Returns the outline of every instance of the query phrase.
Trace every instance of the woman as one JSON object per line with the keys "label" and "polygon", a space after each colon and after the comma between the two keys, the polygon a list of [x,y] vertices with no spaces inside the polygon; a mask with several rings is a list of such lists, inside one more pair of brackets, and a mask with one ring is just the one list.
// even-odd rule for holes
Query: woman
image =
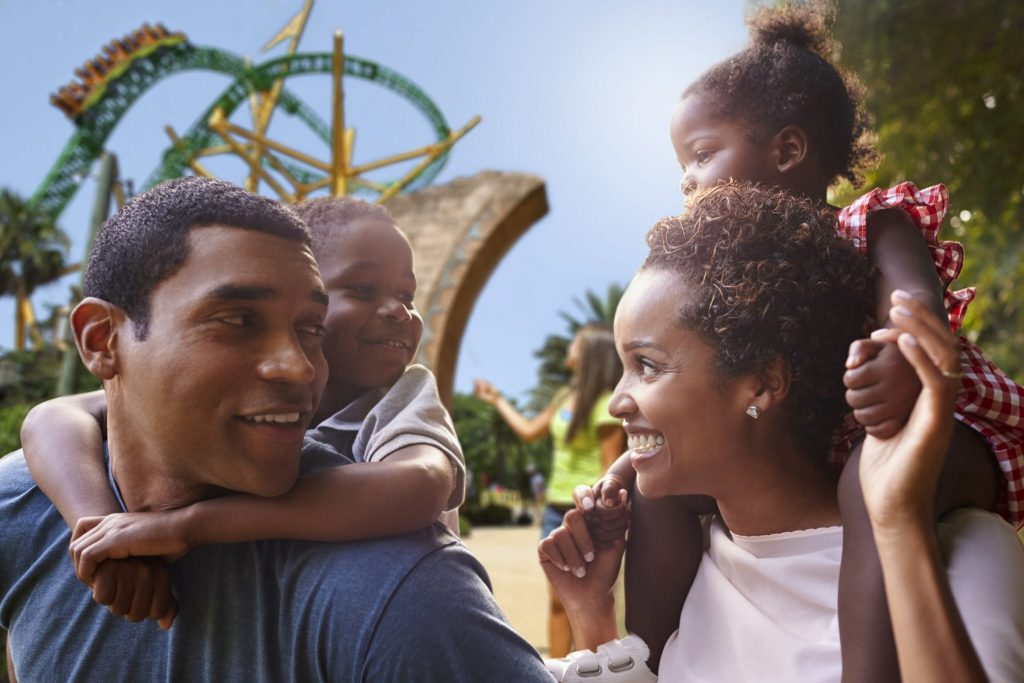
{"label": "woman", "polygon": [[[662,680],[745,681],[838,681],[842,676],[836,615],[836,595],[842,540],[834,472],[827,459],[831,434],[846,412],[841,381],[847,346],[860,335],[869,304],[866,268],[833,233],[831,217],[781,192],[731,183],[694,193],[683,216],[659,222],[647,237],[652,251],[622,300],[616,320],[616,339],[625,371],[609,407],[626,428],[639,490],[646,497],[701,493],[716,498],[719,512],[711,521],[708,543],[673,635],[659,660]],[[951,403],[958,366],[954,337],[919,302],[897,291],[890,317],[897,327],[887,334],[913,365],[925,386],[910,422],[894,438],[865,442],[860,473],[882,565],[904,680],[985,680],[1014,680],[1024,669],[1024,555],[1010,526],[982,511],[961,512],[941,532],[946,563],[941,560],[931,509],[937,475],[952,428]],[[590,649],[618,637],[611,590],[625,545],[621,537],[609,547],[595,547],[581,511],[573,510],[539,548],[543,568],[564,603],[579,645]],[[612,641],[599,657],[574,656],[555,670],[603,666],[608,680],[646,680],[625,663],[647,656],[642,647],[625,652]]]}
{"label": "woman", "polygon": [[[559,391],[549,405],[534,418],[525,418],[486,380],[477,380],[473,387],[477,397],[494,406],[513,431],[525,441],[534,441],[550,433],[553,438],[553,457],[550,480],[547,486],[547,501],[542,520],[542,538],[562,523],[562,516],[573,507],[573,490],[576,485],[594,483],[625,449],[624,434],[617,419],[608,414],[608,403],[622,371],[611,330],[605,325],[591,323],[581,327],[568,348],[565,365],[573,374],[569,386]],[[572,635],[567,617],[555,593],[551,591],[549,618],[549,655],[559,658],[568,653],[572,644]]]}

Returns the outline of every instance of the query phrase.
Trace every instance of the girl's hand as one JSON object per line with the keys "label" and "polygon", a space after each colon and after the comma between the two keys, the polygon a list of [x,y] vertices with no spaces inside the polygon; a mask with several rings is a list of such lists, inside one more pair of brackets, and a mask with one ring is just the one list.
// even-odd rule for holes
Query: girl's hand
{"label": "girl's hand", "polygon": [[500,393],[491,383],[486,380],[480,379],[475,379],[473,388],[475,396],[486,403],[493,405],[497,402],[500,397]]}
{"label": "girl's hand", "polygon": [[944,320],[940,320],[921,303],[899,292],[893,292],[890,318],[897,326],[888,333],[896,338],[898,348],[914,369],[923,387],[906,425],[891,437],[884,439],[868,435],[863,446],[859,475],[868,513],[876,530],[901,529],[908,525],[931,525],[936,484],[953,430],[953,400],[960,385],[959,362],[959,345]]}
{"label": "girl's hand", "polygon": [[92,585],[97,568],[106,560],[145,556],[159,556],[168,561],[176,560],[191,548],[185,533],[184,509],[163,512],[117,513],[102,517],[89,517],[80,519],[73,533],[70,551],[78,578],[85,583]]}
{"label": "girl's hand", "polygon": [[921,384],[913,368],[907,361],[893,341],[882,341],[884,337],[890,334],[889,330],[881,330],[873,338],[855,341],[851,345],[846,371],[843,377],[846,388],[846,398],[856,420],[864,427],[867,434],[883,439],[891,438],[906,424],[921,389]]}
{"label": "girl's hand", "polygon": [[162,629],[169,630],[178,611],[178,605],[171,590],[170,572],[166,562],[158,558],[127,558],[118,560],[109,560],[101,564],[94,573],[91,587],[94,601],[107,607],[112,614],[123,616],[131,622],[140,622],[147,618],[156,620]]}
{"label": "girl's hand", "polygon": [[618,540],[624,540],[629,523],[628,492],[622,479],[612,474],[606,474],[592,488],[584,485],[577,486],[574,490],[573,497],[577,509],[583,511],[589,533],[598,547],[604,548]]}
{"label": "girl's hand", "polygon": [[562,525],[541,541],[538,550],[541,566],[567,610],[577,614],[586,614],[593,611],[607,610],[608,606],[613,603],[612,589],[618,574],[625,547],[623,538],[603,548],[595,546],[581,510],[573,509],[566,514]]}

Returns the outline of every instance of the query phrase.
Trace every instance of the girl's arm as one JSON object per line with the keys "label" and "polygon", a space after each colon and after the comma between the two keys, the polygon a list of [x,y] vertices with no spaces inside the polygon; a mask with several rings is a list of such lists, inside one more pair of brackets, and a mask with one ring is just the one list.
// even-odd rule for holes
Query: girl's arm
{"label": "girl's arm", "polygon": [[873,212],[868,216],[867,233],[870,260],[879,269],[876,281],[876,318],[880,326],[889,327],[890,294],[896,290],[906,291],[942,321],[948,320],[948,314],[944,305],[942,288],[926,243],[919,229],[901,209],[893,208]]}
{"label": "girl's arm", "polygon": [[553,401],[543,411],[533,418],[526,418],[520,413],[488,382],[484,380],[475,380],[474,385],[474,394],[483,401],[493,406],[508,425],[521,439],[527,442],[538,440],[548,434],[551,421],[557,408],[558,401]]}
{"label": "girl's arm", "polygon": [[80,518],[108,514],[120,511],[109,485],[102,455],[106,413],[106,400],[102,389],[90,393],[56,398],[37,405],[27,415],[22,426],[20,435],[26,461],[32,476],[60,513],[69,527],[73,529]]}
{"label": "girl's arm", "polygon": [[934,318],[922,301],[893,297],[892,321],[899,327],[898,348],[913,366],[923,386],[908,423],[896,435],[883,440],[868,435],[863,446],[860,465],[860,480],[882,567],[902,679],[907,682],[940,680],[983,681],[987,679],[952,597],[947,574],[939,554],[933,519],[934,490],[953,429],[952,406],[958,383],[943,376],[943,371],[955,372],[959,365],[959,351],[945,318]]}
{"label": "girl's arm", "polygon": [[172,511],[121,514],[82,520],[83,533],[72,544],[71,552],[80,578],[87,581],[99,563],[109,558],[154,555],[177,555],[199,545],[281,538],[321,541],[347,541],[407,533],[432,524],[443,510],[451,494],[455,476],[448,456],[432,445],[414,445],[397,450],[383,461],[345,465],[301,478],[289,492],[272,499],[238,493],[204,501]]}

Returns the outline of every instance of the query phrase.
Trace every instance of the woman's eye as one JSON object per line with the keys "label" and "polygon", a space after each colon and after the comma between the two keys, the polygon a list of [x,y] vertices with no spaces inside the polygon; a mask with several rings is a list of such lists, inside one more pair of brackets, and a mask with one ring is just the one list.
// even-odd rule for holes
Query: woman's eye
{"label": "woman's eye", "polygon": [[640,375],[645,377],[657,375],[658,370],[655,364],[648,359],[639,356],[636,360],[637,367]]}

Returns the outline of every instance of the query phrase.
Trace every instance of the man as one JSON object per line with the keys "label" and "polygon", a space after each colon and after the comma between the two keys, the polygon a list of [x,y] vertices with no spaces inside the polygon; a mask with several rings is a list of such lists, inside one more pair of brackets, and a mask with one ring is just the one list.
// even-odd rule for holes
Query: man
{"label": "man", "polygon": [[[288,209],[222,182],[192,177],[167,183],[140,196],[103,226],[87,268],[85,298],[71,316],[77,343],[86,367],[103,380],[107,401],[109,484],[127,511],[179,508],[227,490],[270,496],[289,490],[299,474],[304,428],[315,410],[327,373],[320,345],[326,300],[305,227]],[[133,624],[108,614],[77,581],[67,557],[68,530],[53,506],[34,484],[19,453],[0,460],[0,624],[9,630],[9,653],[19,680],[550,680],[538,656],[508,627],[488,592],[484,570],[440,524],[407,536],[347,544],[276,541],[207,546],[192,551],[173,566],[173,586],[181,611],[167,633],[152,622]],[[343,457],[307,442],[300,467],[303,473],[345,463]]]}

